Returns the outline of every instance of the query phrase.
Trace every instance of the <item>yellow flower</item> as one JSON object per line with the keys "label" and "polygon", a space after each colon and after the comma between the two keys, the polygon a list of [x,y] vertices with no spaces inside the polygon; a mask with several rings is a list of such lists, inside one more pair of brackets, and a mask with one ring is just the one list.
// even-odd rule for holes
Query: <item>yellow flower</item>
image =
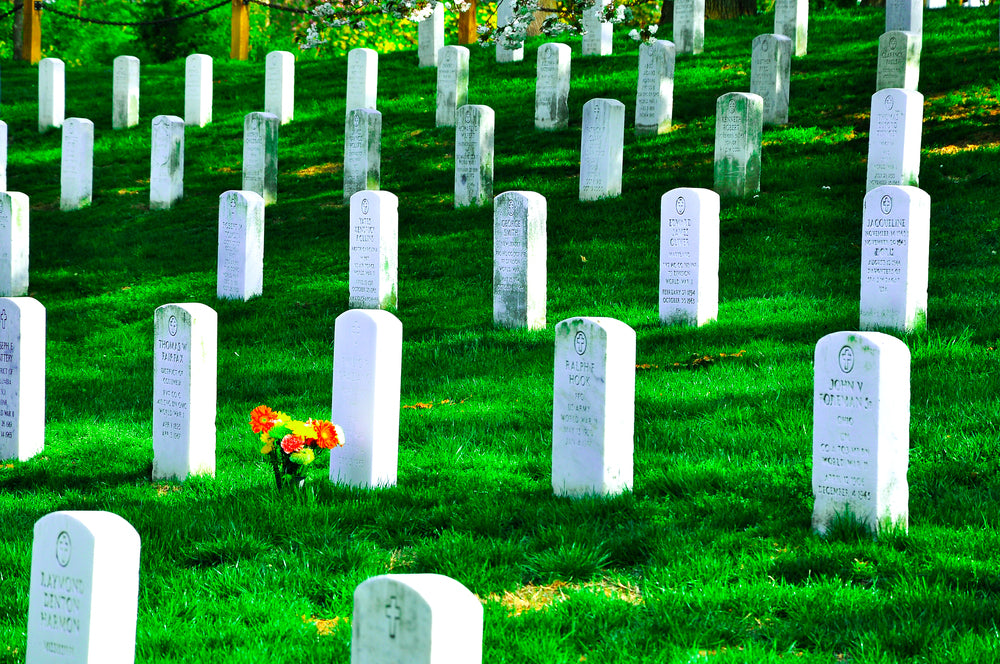
{"label": "yellow flower", "polygon": [[305,423],[300,421],[295,421],[288,423],[288,427],[294,435],[301,436],[304,438],[317,438],[316,433],[311,425]]}
{"label": "yellow flower", "polygon": [[290,455],[291,460],[302,465],[307,465],[312,463],[315,459],[315,452],[310,448],[306,447]]}
{"label": "yellow flower", "polygon": [[273,451],[274,447],[273,445],[273,441],[267,441],[263,447],[261,448],[260,452],[265,455],[269,454]]}

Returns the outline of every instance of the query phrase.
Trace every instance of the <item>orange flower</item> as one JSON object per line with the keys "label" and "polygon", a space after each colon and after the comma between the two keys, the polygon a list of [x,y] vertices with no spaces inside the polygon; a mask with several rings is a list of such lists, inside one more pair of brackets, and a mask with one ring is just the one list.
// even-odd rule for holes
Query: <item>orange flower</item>
{"label": "orange flower", "polygon": [[291,454],[303,448],[305,444],[305,437],[289,434],[284,437],[281,442],[281,447],[286,453]]}
{"label": "orange flower", "polygon": [[253,409],[251,413],[250,425],[253,433],[265,433],[271,429],[274,425],[274,420],[277,413],[265,405],[261,405]]}
{"label": "orange flower", "polygon": [[317,434],[317,446],[326,449],[331,449],[343,445],[344,435],[341,427],[328,421],[318,420],[312,421],[313,427]]}

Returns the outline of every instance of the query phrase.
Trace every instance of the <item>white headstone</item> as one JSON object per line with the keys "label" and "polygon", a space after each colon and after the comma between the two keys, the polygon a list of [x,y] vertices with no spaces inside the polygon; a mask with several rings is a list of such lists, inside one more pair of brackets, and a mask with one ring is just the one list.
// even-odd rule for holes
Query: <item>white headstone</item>
{"label": "white headstone", "polygon": [[899,88],[911,90],[916,90],[918,86],[922,40],[921,34],[907,31],[891,31],[880,36],[879,41],[877,73],[876,90],[882,90],[888,88]]}
{"label": "white headstone", "polygon": [[0,297],[14,297],[28,295],[29,264],[29,199],[26,194],[8,191],[0,193]]}
{"label": "white headstone", "polygon": [[908,486],[907,479],[910,409],[910,353],[905,344],[897,338],[877,332],[836,332],[820,338],[815,350],[814,376],[812,489],[815,499],[811,526],[820,533],[825,533],[834,519],[850,514],[874,531],[893,525],[908,526]]}
{"label": "white headstone", "polygon": [[535,128],[543,130],[568,128],[568,97],[570,86],[571,48],[568,44],[554,43],[545,43],[539,47],[537,52],[535,110]]}
{"label": "white headstone", "polygon": [[369,48],[354,48],[349,51],[348,57],[346,99],[345,118],[350,111],[358,108],[377,109],[378,58],[378,52]]}
{"label": "white headstone", "polygon": [[267,54],[265,64],[265,96],[264,111],[278,116],[280,124],[286,124],[293,120],[294,110],[294,57],[292,53],[285,51],[274,51]]}
{"label": "white headstone", "polygon": [[210,56],[203,54],[192,54],[185,59],[185,125],[202,127],[212,121],[213,97],[213,61]]}
{"label": "white headstone", "polygon": [[39,131],[43,133],[53,128],[61,128],[65,115],[65,66],[62,60],[55,58],[44,58],[38,64],[38,117]]}
{"label": "white headstone", "polygon": [[584,105],[582,123],[579,199],[583,201],[594,200],[607,197],[618,197],[621,193],[622,183],[624,126],[625,105],[616,100],[599,98],[590,100]]}
{"label": "white headstone", "polygon": [[808,12],[809,8],[808,0],[775,0],[774,33],[789,37],[792,43],[791,54],[797,57],[806,55],[807,49]]}
{"label": "white headstone", "polygon": [[389,191],[365,191],[355,192],[350,201],[349,290],[349,307],[356,309],[393,309],[397,307],[398,237],[398,198]]}
{"label": "white headstone", "polygon": [[434,574],[395,574],[372,577],[358,586],[354,593],[354,607],[352,623],[351,664],[482,664],[483,606],[477,597],[457,581],[446,576]]}
{"label": "white headstone", "polygon": [[686,53],[697,54],[703,52],[704,37],[705,0],[675,0],[673,11],[673,41],[678,53]]}
{"label": "white headstone", "polygon": [[922,22],[923,0],[885,0],[885,32],[894,31],[908,31],[918,33],[922,33]]}
{"label": "white headstone", "polygon": [[470,54],[468,48],[461,46],[444,46],[438,56],[436,102],[436,126],[455,126],[457,109],[468,103],[469,66]]}
{"label": "white headstone", "polygon": [[263,282],[263,261],[265,201],[259,194],[253,191],[230,190],[220,195],[219,208],[219,231],[217,265],[217,297],[221,299],[235,299],[245,301],[262,294]]}
{"label": "white headstone", "polygon": [[418,53],[419,67],[436,67],[438,52],[444,45],[444,7],[442,2],[437,2],[432,11],[431,15],[418,23]]}
{"label": "white headstone", "polygon": [[273,114],[261,112],[253,112],[246,115],[244,121],[243,165],[242,174],[242,190],[255,192],[261,195],[266,205],[275,203],[277,198],[278,147],[279,119]]}
{"label": "white headstone", "polygon": [[[497,63],[518,62],[523,60],[524,54],[524,50],[523,45],[516,48],[508,48],[503,34],[498,34],[495,46],[495,59]],[[503,26],[508,24],[513,16],[512,0],[498,0],[496,11],[496,18],[498,26]],[[526,35],[521,34],[522,38]]]}
{"label": "white headstone", "polygon": [[658,134],[667,132],[670,128],[672,120],[673,92],[673,84],[675,64],[675,47],[673,43],[665,40],[658,40],[652,43],[640,43],[639,66],[635,118],[635,129],[637,134]]}
{"label": "white headstone", "polygon": [[330,450],[330,481],[358,487],[392,486],[396,484],[399,430],[402,336],[402,323],[392,314],[383,310],[355,310],[346,311],[337,317],[335,324],[333,375],[332,421],[344,430],[344,445]]}
{"label": "white headstone", "polygon": [[580,317],[563,320],[555,326],[555,340],[552,471],[552,486],[557,496],[578,496],[592,494],[617,494],[631,489],[633,480],[634,413],[636,340],[634,329],[616,319]]}
{"label": "white headstone", "polygon": [[864,330],[880,329],[908,332],[926,327],[930,223],[930,196],[925,192],[912,186],[881,186],[870,191],[865,195],[862,239],[861,272],[860,328]]}
{"label": "white headstone", "polygon": [[940,9],[946,7],[946,0],[925,0],[924,7],[927,9]]}
{"label": "white headstone", "polygon": [[546,233],[547,205],[545,197],[538,193],[527,191],[510,191],[498,195],[494,202],[494,265],[493,288],[493,319],[495,325],[512,328],[544,329],[546,322],[546,273],[547,239]]}
{"label": "white headstone", "polygon": [[866,191],[885,185],[918,186],[923,110],[923,95],[916,91],[891,88],[878,91],[872,96],[866,183]]}
{"label": "white headstone", "polygon": [[356,109],[349,112],[345,124],[344,191],[344,201],[348,202],[355,192],[367,190],[378,190],[380,185],[381,135],[382,117],[379,111],[367,109]]}
{"label": "white headstone", "polygon": [[184,148],[184,121],[177,116],[161,115],[153,118],[151,140],[150,209],[168,209],[183,196]]}
{"label": "white headstone", "polygon": [[0,121],[0,191],[7,191],[7,159],[8,137],[8,128],[6,122]]}
{"label": "white headstone", "polygon": [[750,92],[760,96],[763,102],[763,123],[771,125],[788,124],[789,93],[792,41],[788,36],[773,34],[764,34],[755,38],[752,43],[752,53],[750,87]]}
{"label": "white headstone", "polygon": [[675,324],[699,326],[717,318],[718,312],[720,212],[720,196],[712,190],[696,188],[676,188],[661,196],[660,233],[659,318],[662,324]]}
{"label": "white headstone", "polygon": [[41,452],[44,446],[46,310],[41,303],[30,297],[0,298],[0,460],[17,459],[24,461]]}
{"label": "white headstone", "polygon": [[113,59],[113,86],[112,129],[124,129],[137,125],[139,116],[139,90],[140,62],[138,57],[123,55]]}
{"label": "white headstone", "polygon": [[757,193],[760,189],[761,153],[763,118],[763,99],[757,94],[733,92],[718,97],[716,108],[716,129],[714,163],[714,190],[724,197],[741,197]]}
{"label": "white headstone", "polygon": [[62,133],[60,209],[64,211],[79,209],[90,204],[92,199],[94,128],[93,122],[87,119],[77,118],[69,118],[64,121]]}
{"label": "white headstone", "polygon": [[198,303],[164,304],[155,310],[154,321],[153,467],[152,479],[186,479],[189,474],[215,475],[217,372],[217,313],[206,305]]}
{"label": "white headstone", "polygon": [[584,29],[581,39],[582,55],[586,56],[593,55],[602,56],[611,55],[612,49],[613,26],[611,22],[602,21],[602,15],[606,7],[611,4],[611,0],[595,0],[592,7],[584,9],[582,16],[582,25]]}
{"label": "white headstone", "polygon": [[488,106],[467,104],[458,109],[456,117],[455,171],[454,204],[456,208],[470,205],[481,206],[487,205],[493,198],[494,136],[494,111]]}
{"label": "white headstone", "polygon": [[133,664],[135,656],[139,577],[140,539],[136,530],[123,518],[113,513],[101,511],[61,511],[48,514],[35,523],[32,550],[27,632],[26,664],[51,664],[55,662],[78,664]]}

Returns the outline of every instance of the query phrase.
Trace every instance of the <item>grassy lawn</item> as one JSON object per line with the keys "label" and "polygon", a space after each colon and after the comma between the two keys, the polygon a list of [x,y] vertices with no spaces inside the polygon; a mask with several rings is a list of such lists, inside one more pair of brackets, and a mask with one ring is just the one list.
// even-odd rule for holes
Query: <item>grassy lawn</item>
{"label": "grassy lawn", "polygon": [[[996,10],[951,8],[925,13],[920,90],[925,97],[920,185],[932,197],[928,331],[904,338],[912,353],[910,531],[873,540],[844,528],[823,539],[810,533],[812,353],[821,335],[858,327],[861,224],[869,123],[882,10],[829,10],[811,16],[809,54],[792,62],[790,125],[764,130],[761,194],[722,206],[719,321],[699,329],[660,327],[657,314],[659,198],[672,187],[711,187],[716,97],[749,89],[751,40],[773,30],[773,15],[706,23],[705,53],[677,57],[673,132],[638,139],[632,130],[639,46],[618,30],[612,57],[583,59],[574,37],[569,130],[541,133],[533,128],[536,41],[528,42],[524,62],[497,66],[490,51],[472,47],[469,101],[496,110],[496,192],[531,189],[548,201],[548,328],[533,333],[492,328],[492,209],[453,209],[454,129],[434,128],[435,70],[418,68],[415,49],[380,56],[378,108],[382,113],[382,187],[399,197],[399,311],[404,333],[398,487],[370,492],[329,485],[322,466],[301,494],[280,494],[248,424],[250,410],[262,402],[300,418],[330,416],[333,320],[348,307],[348,207],[341,201],[346,58],[304,58],[297,63],[295,121],[280,128],[278,202],[266,210],[264,295],[245,304],[215,299],[218,196],[241,185],[243,115],[263,107],[263,63],[214,62],[214,123],[185,131],[185,198],[170,211],[148,210],[150,121],[157,114],[183,115],[184,60],[142,67],[139,127],[111,130],[111,61],[66,68],[66,115],[95,122],[94,204],[80,212],[59,212],[60,132],[37,133],[37,68],[4,61],[1,117],[9,126],[8,188],[30,196],[30,293],[48,309],[46,450],[29,462],[0,464],[0,664],[24,662],[33,523],[54,510],[109,510],[129,520],[142,539],[137,662],[349,662],[353,589],[374,574],[432,572],[454,577],[485,601],[484,662],[987,662],[997,656],[1000,607],[1000,350],[1000,114]],[[619,318],[637,331],[635,490],[609,500],[554,498],[550,483],[554,323],[582,315]],[[219,312],[217,477],[152,483],[153,310],[168,302],[202,302]],[[627,106],[623,195],[615,200],[578,202],[581,106],[593,97],[617,98]]]}

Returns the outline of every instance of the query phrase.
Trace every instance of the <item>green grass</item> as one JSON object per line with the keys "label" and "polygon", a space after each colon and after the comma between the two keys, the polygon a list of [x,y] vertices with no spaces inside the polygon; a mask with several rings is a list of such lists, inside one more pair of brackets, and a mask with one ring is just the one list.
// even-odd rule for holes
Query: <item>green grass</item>
{"label": "green grass", "polygon": [[[302,418],[330,413],[333,321],[347,307],[348,212],[341,199],[345,59],[303,59],[297,65],[295,122],[280,128],[279,201],[266,212],[264,296],[243,305],[214,299],[218,195],[240,186],[242,116],[263,106],[263,64],[216,60],[214,124],[186,130],[185,198],[171,211],[148,211],[150,120],[157,114],[183,114],[183,61],[143,66],[140,127],[111,131],[111,60],[67,69],[67,117],[89,117],[96,125],[94,203],[87,210],[59,213],[59,132],[37,133],[36,69],[4,62],[2,112],[11,136],[7,186],[31,197],[31,293],[48,308],[46,451],[29,462],[0,466],[0,664],[24,661],[32,524],[51,510],[100,509],[123,515],[142,535],[137,655],[138,662],[348,662],[351,631],[342,620],[325,634],[306,619],[348,618],[355,586],[376,573],[432,572],[451,575],[482,598],[565,581],[563,602],[513,617],[497,600],[485,602],[485,662],[987,662],[996,658],[1000,609],[1000,370],[1000,258],[1000,140],[995,11],[955,8],[926,13],[920,89],[926,97],[920,184],[933,200],[928,331],[905,338],[912,353],[910,530],[872,541],[845,524],[825,540],[810,533],[812,352],[821,335],[858,327],[861,220],[868,124],[882,11],[854,9],[813,14],[808,57],[793,61],[790,126],[765,130],[761,195],[722,206],[719,322],[697,329],[659,327],[656,313],[659,196],[677,186],[711,187],[715,98],[728,91],[749,89],[749,42],[773,27],[772,15],[707,23],[706,53],[678,58],[673,132],[640,140],[627,128],[623,197],[584,205],[577,201],[581,108],[593,96],[618,98],[633,114],[638,47],[619,31],[612,57],[574,60],[570,130],[541,133],[532,129],[536,41],[528,44],[524,63],[496,66],[491,52],[473,48],[470,100],[496,109],[496,191],[537,190],[548,200],[548,329],[534,333],[491,328],[492,210],[453,210],[453,130],[434,128],[434,71],[417,69],[413,50],[381,56],[378,105],[383,114],[382,186],[400,197],[399,313],[404,329],[402,404],[435,403],[433,409],[402,409],[398,487],[374,492],[331,486],[318,475],[301,495],[279,495],[247,424],[250,409],[263,402]],[[554,498],[550,486],[553,324],[578,315],[614,316],[637,330],[639,364],[656,365],[636,373],[635,491],[608,500]],[[151,483],[152,311],[167,302],[204,302],[219,312],[218,477]],[[697,371],[684,367],[692,357],[742,351]],[[601,589],[631,588],[624,598]]]}

